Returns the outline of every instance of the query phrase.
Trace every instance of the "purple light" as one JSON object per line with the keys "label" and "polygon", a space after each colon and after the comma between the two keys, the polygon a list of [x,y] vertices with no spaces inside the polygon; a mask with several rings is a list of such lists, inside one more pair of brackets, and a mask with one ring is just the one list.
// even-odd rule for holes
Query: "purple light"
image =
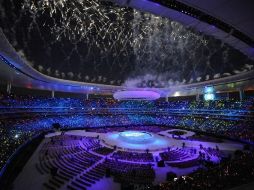
{"label": "purple light", "polygon": [[121,91],[114,93],[113,97],[118,100],[155,100],[159,98],[160,98],[160,94],[156,92],[152,91]]}

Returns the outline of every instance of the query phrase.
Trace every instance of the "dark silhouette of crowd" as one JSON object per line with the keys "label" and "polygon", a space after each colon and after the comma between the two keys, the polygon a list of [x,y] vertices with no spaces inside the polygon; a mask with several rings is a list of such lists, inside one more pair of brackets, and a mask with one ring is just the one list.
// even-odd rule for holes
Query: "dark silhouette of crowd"
{"label": "dark silhouette of crowd", "polygon": [[180,190],[178,189],[185,190],[195,190],[210,189],[212,190],[227,189],[252,182],[254,179],[254,161],[253,163],[254,155],[254,151],[236,151],[234,158],[227,160],[223,161],[219,164],[215,165],[206,165],[206,167],[199,169],[191,174],[187,176],[183,176],[174,181],[174,180],[164,183],[157,187],[157,189],[164,190]]}

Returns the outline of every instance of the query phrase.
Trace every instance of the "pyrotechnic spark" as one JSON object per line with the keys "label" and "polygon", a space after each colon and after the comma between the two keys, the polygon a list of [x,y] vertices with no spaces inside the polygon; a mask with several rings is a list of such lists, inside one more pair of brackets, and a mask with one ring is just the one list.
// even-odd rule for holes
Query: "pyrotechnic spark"
{"label": "pyrotechnic spark", "polygon": [[[144,13],[134,9],[112,5],[106,5],[99,0],[3,0],[4,3],[9,2],[10,6],[0,6],[1,18],[4,24],[3,29],[15,48],[16,48],[30,59],[35,55],[34,50],[29,47],[37,39],[36,44],[40,49],[40,57],[46,57],[45,60],[38,58],[32,64],[42,65],[45,67],[39,67],[40,70],[55,74],[55,76],[72,77],[78,76],[78,80],[87,80],[91,82],[102,82],[106,81],[111,84],[116,84],[119,79],[134,79],[135,85],[162,86],[167,86],[176,83],[185,83],[210,78],[218,72],[222,72],[228,68],[234,68],[229,52],[233,49],[223,45],[214,39],[188,29],[181,24],[166,18],[159,17],[149,13]],[[220,63],[214,59],[218,52],[222,52]],[[13,25],[6,21],[8,17],[15,21]],[[64,66],[59,66],[56,62],[60,62]],[[6,11],[3,7],[9,7]],[[54,60],[55,56],[60,60]],[[226,73],[231,73],[228,69]],[[23,26],[22,30],[18,29]],[[216,68],[220,65],[219,70]],[[116,73],[113,77],[112,73]]]}

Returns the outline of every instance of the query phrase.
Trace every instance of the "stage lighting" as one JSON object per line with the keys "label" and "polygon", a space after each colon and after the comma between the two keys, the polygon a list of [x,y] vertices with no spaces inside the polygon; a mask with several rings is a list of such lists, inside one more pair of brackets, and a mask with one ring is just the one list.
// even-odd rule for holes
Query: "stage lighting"
{"label": "stage lighting", "polygon": [[204,90],[205,95],[206,94],[210,94],[214,93],[214,87],[210,86],[206,86]]}
{"label": "stage lighting", "polygon": [[153,141],[154,139],[152,134],[146,132],[138,131],[125,131],[120,133],[120,138],[125,141],[129,143],[135,144],[139,143],[143,144],[144,143],[148,143]]}
{"label": "stage lighting", "polygon": [[180,92],[178,91],[177,91],[172,95],[175,97],[176,97],[180,96]]}
{"label": "stage lighting", "polygon": [[215,90],[213,86],[206,86],[204,89],[204,100],[207,101],[215,100]]}
{"label": "stage lighting", "polygon": [[205,101],[214,100],[215,99],[215,95],[213,94],[204,94],[204,97]]}

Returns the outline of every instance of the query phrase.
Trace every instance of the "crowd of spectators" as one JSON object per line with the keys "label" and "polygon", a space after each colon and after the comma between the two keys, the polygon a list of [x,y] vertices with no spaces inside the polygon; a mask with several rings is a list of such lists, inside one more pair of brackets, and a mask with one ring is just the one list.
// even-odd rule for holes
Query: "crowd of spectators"
{"label": "crowd of spectators", "polygon": [[233,99],[225,100],[206,101],[198,100],[200,101],[189,100],[155,101],[131,101],[133,100],[125,101],[118,101],[111,98],[99,98],[88,100],[84,98],[62,98],[60,97],[54,98],[34,96],[29,95],[23,96],[18,96],[13,94],[9,95],[3,94],[0,93],[0,108],[65,108],[85,108],[83,109],[92,108],[102,108],[129,109],[137,109],[141,110],[148,109],[155,109],[172,110],[176,109],[183,110],[208,110],[213,111],[224,110],[222,111],[238,110],[238,112],[252,110],[254,110],[252,97],[247,100],[241,101],[237,101]]}
{"label": "crowd of spectators", "polygon": [[228,161],[224,161],[217,165],[209,165],[196,171],[190,175],[181,177],[176,180],[172,180],[169,182],[162,184],[155,189],[168,190],[174,190],[183,189],[198,190],[205,189],[209,190],[211,189],[215,190],[220,189],[227,189],[251,182],[254,180],[254,165],[253,161],[254,157],[254,153],[249,151],[245,152],[238,151],[238,152],[232,160]]}
{"label": "crowd of spectators", "polygon": [[[1,134],[0,138],[1,142],[0,149],[0,169],[10,156],[17,148],[21,144],[28,140],[34,135],[44,131],[52,130],[52,123],[59,123],[62,129],[87,128],[99,130],[106,132],[110,130],[115,130],[116,127],[125,131],[126,126],[131,126],[135,129],[146,130],[149,128],[155,132],[172,127],[203,132],[253,143],[254,141],[253,124],[253,99],[242,101],[224,100],[220,100],[212,102],[198,101],[172,101],[168,102],[162,101],[118,101],[111,99],[96,99],[86,100],[79,98],[52,98],[25,96],[6,95],[0,94],[0,130]],[[231,117],[229,113],[240,114],[241,118],[235,117]],[[197,114],[195,110],[203,110],[204,115],[200,112]],[[217,110],[216,116],[212,115]],[[230,116],[225,118],[225,113]],[[175,114],[180,112],[183,114]]]}

